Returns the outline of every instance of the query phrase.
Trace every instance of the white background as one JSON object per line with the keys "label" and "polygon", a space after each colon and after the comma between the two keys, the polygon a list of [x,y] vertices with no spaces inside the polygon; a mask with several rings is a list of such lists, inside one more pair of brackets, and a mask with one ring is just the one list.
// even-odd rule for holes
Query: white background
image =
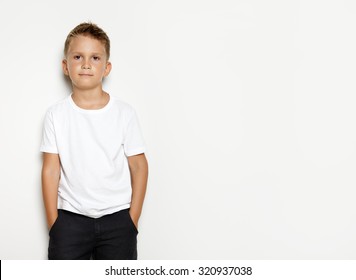
{"label": "white background", "polygon": [[261,0],[117,1],[68,0],[56,1],[32,1],[0,0],[1,51],[0,124],[0,259],[46,259],[48,239],[40,186],[41,155],[39,148],[44,114],[48,107],[69,94],[70,89],[61,72],[62,48],[68,32],[79,23],[90,20],[104,29],[111,38],[113,71],[103,84],[105,90],[136,107],[148,149],[146,154],[150,164],[149,186],[139,230],[139,259],[354,259],[356,255],[356,176],[355,84],[356,66],[356,2],[335,0],[265,1]]}

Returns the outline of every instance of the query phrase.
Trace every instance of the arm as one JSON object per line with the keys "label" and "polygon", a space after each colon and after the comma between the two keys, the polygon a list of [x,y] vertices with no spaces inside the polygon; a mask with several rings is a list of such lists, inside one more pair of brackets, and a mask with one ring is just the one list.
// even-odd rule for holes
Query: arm
{"label": "arm", "polygon": [[60,160],[58,154],[47,153],[43,153],[42,179],[42,191],[47,220],[47,224],[49,229],[51,228],[58,216],[57,204],[58,196],[58,188],[60,176]]}
{"label": "arm", "polygon": [[137,155],[128,157],[128,161],[130,170],[131,177],[132,191],[131,205],[130,212],[131,217],[137,228],[138,226],[138,221],[141,214],[142,208],[147,186],[148,174],[148,164],[146,159],[145,154],[141,154]]}

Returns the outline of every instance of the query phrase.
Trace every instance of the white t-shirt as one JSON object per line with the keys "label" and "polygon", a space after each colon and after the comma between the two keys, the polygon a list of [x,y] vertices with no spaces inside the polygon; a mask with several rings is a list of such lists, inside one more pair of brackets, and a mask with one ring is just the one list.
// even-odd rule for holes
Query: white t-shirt
{"label": "white t-shirt", "polygon": [[61,166],[61,174],[58,191],[58,208],[95,218],[130,207],[131,197],[132,192],[130,174],[127,157],[140,154],[145,152],[145,146],[135,111],[131,106],[111,96],[107,105],[101,109],[95,110],[86,110],[79,107],[75,104],[71,96],[68,97],[49,108],[45,117],[42,142],[40,150],[42,152],[59,154]]}

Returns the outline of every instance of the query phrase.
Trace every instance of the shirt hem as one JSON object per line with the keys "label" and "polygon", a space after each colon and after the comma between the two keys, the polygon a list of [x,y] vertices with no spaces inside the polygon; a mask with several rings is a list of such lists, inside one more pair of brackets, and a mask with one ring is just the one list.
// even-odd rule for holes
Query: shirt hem
{"label": "shirt hem", "polygon": [[127,157],[136,155],[140,154],[145,153],[145,148],[143,147],[136,149],[128,151],[129,152],[125,152],[125,153]]}
{"label": "shirt hem", "polygon": [[67,203],[60,203],[62,204],[58,206],[58,209],[60,209],[72,212],[78,214],[83,215],[87,217],[94,218],[100,218],[106,215],[109,215],[122,210],[130,208],[130,203],[125,204],[118,207],[107,209],[109,210],[97,211],[95,212],[97,213],[89,213],[86,211],[81,211],[73,207]]}
{"label": "shirt hem", "polygon": [[58,150],[44,147],[41,147],[40,150],[40,152],[51,153],[55,154],[59,154]]}

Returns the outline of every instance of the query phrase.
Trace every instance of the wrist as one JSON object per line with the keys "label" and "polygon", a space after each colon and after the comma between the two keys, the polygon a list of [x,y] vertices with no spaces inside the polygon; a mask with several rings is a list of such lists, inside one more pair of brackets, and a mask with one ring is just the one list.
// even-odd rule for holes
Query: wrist
{"label": "wrist", "polygon": [[133,212],[130,208],[129,212],[130,216],[136,227],[138,227],[139,216],[134,210]]}
{"label": "wrist", "polygon": [[52,217],[48,217],[47,222],[48,229],[52,229],[51,228],[54,224],[55,222],[58,217],[58,212],[57,212],[52,215],[50,216]]}

